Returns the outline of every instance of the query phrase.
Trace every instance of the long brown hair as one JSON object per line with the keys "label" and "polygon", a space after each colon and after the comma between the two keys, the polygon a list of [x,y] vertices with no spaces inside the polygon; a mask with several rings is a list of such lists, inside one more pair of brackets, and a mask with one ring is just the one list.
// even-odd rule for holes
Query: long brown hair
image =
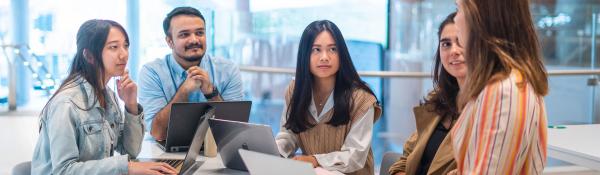
{"label": "long brown hair", "polygon": [[[440,46],[439,41],[437,49],[435,56],[433,71],[433,78],[434,90],[425,99],[423,104],[433,106],[433,111],[437,114],[442,117],[450,117],[453,119],[457,119],[459,112],[457,106],[456,100],[460,89],[456,77],[452,76],[443,66],[441,59],[440,50]],[[453,12],[446,17],[439,27],[438,33],[438,42],[441,38],[441,34],[447,25],[454,24],[454,19],[456,12]]]}
{"label": "long brown hair", "polygon": [[548,83],[546,71],[541,59],[540,49],[529,8],[529,1],[525,0],[461,0],[461,11],[464,13],[467,30],[461,29],[469,34],[468,40],[465,45],[465,57],[468,68],[468,71],[465,86],[461,91],[459,99],[459,107],[462,108],[469,101],[477,97],[486,85],[507,78],[512,70],[516,69],[524,76],[524,80],[531,85],[537,94],[543,96],[548,93]]}

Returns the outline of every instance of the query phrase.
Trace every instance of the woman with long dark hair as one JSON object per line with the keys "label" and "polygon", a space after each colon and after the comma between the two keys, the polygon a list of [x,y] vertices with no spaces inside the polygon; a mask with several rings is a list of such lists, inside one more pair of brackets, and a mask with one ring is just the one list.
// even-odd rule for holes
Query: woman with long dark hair
{"label": "woman with long dark hair", "polygon": [[466,82],[460,93],[458,106],[462,111],[459,118],[451,132],[455,158],[459,174],[517,174],[521,175],[532,174],[542,174],[546,162],[547,140],[546,128],[547,122],[543,96],[548,93],[548,83],[546,71],[542,61],[540,49],[528,1],[518,0],[457,0],[457,13],[455,20],[459,32],[459,41],[464,48],[465,57],[468,69]]}
{"label": "woman with long dark hair", "polygon": [[306,27],[300,40],[295,78],[290,84],[286,92],[286,104],[281,121],[281,131],[277,135],[276,140],[281,154],[287,157],[292,157],[298,148],[302,150],[303,155],[296,155],[293,159],[309,162],[315,166],[350,174],[373,174],[373,155],[371,149],[372,131],[374,122],[380,117],[381,108],[374,94],[365,82],[361,80],[353,64],[342,34],[335,24],[327,20],[313,21]]}
{"label": "woman with long dark hair", "polygon": [[464,83],[466,75],[467,69],[462,53],[462,49],[458,42],[457,29],[454,23],[453,19],[457,13],[450,13],[439,26],[438,35],[439,45],[435,57],[435,63],[433,69],[433,81],[434,87],[422,104],[413,109],[417,129],[405,143],[403,149],[403,154],[398,161],[390,167],[389,173],[394,175],[413,174],[421,175],[432,174],[438,174],[445,175],[456,168],[456,162],[454,161],[450,136],[447,134],[459,116],[457,104],[457,98],[460,88]]}
{"label": "woman with long dark hair", "polygon": [[[77,52],[72,62],[69,74],[42,110],[40,121],[40,135],[37,142],[32,162],[32,174],[147,174],[176,173],[175,169],[165,163],[151,163],[129,162],[129,158],[135,158],[140,151],[144,132],[143,127],[143,115],[141,106],[137,102],[137,86],[129,77],[126,67],[128,59],[129,40],[126,32],[122,26],[116,22],[108,20],[90,20],[81,25],[77,34]],[[107,84],[112,77],[118,77],[114,93]],[[120,110],[117,97],[124,101],[125,111]],[[114,151],[118,152],[122,155],[114,155]]]}

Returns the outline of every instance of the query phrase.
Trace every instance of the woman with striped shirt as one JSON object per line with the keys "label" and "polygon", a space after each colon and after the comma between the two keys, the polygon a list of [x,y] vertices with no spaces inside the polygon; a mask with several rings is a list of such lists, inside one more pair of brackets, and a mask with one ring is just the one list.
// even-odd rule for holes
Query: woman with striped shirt
{"label": "woman with striped shirt", "polygon": [[459,42],[464,48],[464,53],[468,69],[466,83],[459,96],[459,106],[463,109],[460,116],[451,133],[458,174],[541,174],[546,163],[546,115],[543,97],[548,93],[548,84],[546,71],[541,60],[541,56],[539,46],[528,5],[528,1],[518,0],[504,0],[500,1],[480,0],[456,0],[458,10],[455,19],[459,35]]}

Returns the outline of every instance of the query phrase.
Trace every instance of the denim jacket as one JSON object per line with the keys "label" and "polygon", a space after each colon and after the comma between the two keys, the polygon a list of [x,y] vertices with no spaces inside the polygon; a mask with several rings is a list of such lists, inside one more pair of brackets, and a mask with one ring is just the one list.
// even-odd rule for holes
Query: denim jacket
{"label": "denim jacket", "polygon": [[[47,104],[46,109],[42,112],[40,122],[41,126],[40,133],[34,152],[31,169],[32,174],[84,174],[88,175],[99,174],[128,174],[128,158],[134,158],[140,153],[144,130],[142,107],[138,104],[139,112],[138,116],[127,112],[122,112],[117,104],[117,98],[114,92],[107,88],[105,95],[107,103],[106,108],[102,108],[94,95],[92,86],[82,78],[78,78],[70,85],[60,92]],[[113,155],[115,150],[122,155]]]}

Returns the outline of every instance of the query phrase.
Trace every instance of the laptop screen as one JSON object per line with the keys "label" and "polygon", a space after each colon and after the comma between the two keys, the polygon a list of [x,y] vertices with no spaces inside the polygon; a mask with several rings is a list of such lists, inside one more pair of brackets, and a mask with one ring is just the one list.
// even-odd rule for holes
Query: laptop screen
{"label": "laptop screen", "polygon": [[214,118],[215,108],[211,107],[209,107],[208,111],[202,116],[197,128],[191,144],[187,153],[184,160],[181,170],[181,172],[185,172],[188,169],[194,165],[196,159],[199,154],[202,145],[209,127],[208,122],[207,122],[209,118]]}

